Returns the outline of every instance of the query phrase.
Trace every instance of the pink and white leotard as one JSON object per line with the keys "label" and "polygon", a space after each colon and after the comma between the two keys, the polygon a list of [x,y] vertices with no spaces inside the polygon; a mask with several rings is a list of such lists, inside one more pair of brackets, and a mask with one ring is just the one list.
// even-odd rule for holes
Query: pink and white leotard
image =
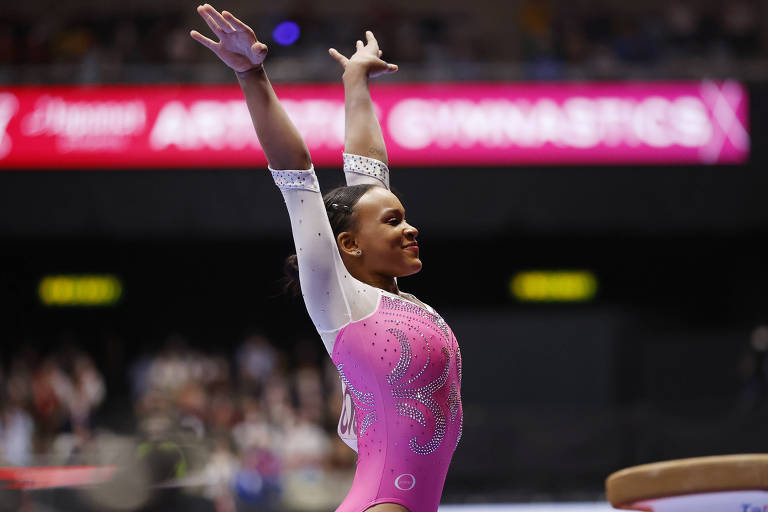
{"label": "pink and white leotard", "polygon": [[[461,375],[461,355],[455,336],[435,310],[410,294],[395,295],[357,280],[346,271],[333,236],[314,170],[270,171],[283,195],[289,212],[298,259],[300,283],[307,310],[340,374],[344,404],[338,430],[342,439],[359,453],[352,488],[336,512],[361,512],[378,503],[397,503],[414,512],[433,512],[437,510],[449,464],[462,432]],[[344,170],[348,185],[370,183],[389,188],[389,171],[381,161],[344,153]]]}

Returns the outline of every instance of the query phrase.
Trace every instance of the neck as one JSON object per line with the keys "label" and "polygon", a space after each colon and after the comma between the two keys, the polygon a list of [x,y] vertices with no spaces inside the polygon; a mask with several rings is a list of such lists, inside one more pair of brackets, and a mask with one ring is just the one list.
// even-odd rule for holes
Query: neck
{"label": "neck", "polygon": [[359,269],[350,270],[350,274],[357,279],[369,285],[386,291],[399,296],[399,291],[395,277],[365,272]]}

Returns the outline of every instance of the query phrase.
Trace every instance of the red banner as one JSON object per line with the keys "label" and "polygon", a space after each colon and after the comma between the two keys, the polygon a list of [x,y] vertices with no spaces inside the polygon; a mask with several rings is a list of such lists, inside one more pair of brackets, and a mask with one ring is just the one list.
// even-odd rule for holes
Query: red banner
{"label": "red banner", "polygon": [[[682,164],[743,163],[749,156],[746,90],[736,81],[661,83],[525,84],[375,84],[372,92],[380,118],[392,166],[450,166],[541,164]],[[94,87],[21,87],[0,89],[0,168],[190,168],[262,167],[266,164],[240,90],[235,86],[146,86]],[[342,85],[277,85],[278,95],[309,146],[315,166],[340,166],[343,146],[344,112]]]}

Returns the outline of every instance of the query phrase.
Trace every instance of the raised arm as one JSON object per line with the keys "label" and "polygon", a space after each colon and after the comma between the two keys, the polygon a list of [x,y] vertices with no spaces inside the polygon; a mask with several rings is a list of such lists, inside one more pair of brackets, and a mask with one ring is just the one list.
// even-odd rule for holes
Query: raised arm
{"label": "raised arm", "polygon": [[217,43],[194,30],[190,32],[191,37],[211,50],[228,66],[234,70],[245,97],[247,106],[259,140],[271,169],[309,169],[311,162],[309,151],[300,134],[287,115],[279,101],[267,77],[263,64],[268,51],[267,46],[258,40],[251,28],[227,11],[219,12],[210,5],[206,4],[196,8],[200,15],[219,40]]}
{"label": "raised arm", "polygon": [[[369,78],[396,72],[398,67],[381,59],[382,53],[372,32],[366,31],[366,44],[359,40],[356,43],[356,52],[348,59],[333,48],[329,49],[329,53],[343,68],[343,80],[345,91],[345,148],[344,163],[348,184],[371,181],[362,176],[368,174],[382,182],[388,187],[388,179],[382,179],[384,174],[388,174],[386,167],[388,162],[386,149],[380,125],[376,115],[369,88]],[[351,175],[351,171],[359,176]]]}
{"label": "raised arm", "polygon": [[226,11],[219,13],[207,3],[197,10],[220,41],[215,42],[194,31],[190,32],[193,38],[212,50],[220,59],[237,73],[257,134],[268,160],[273,179],[281,191],[289,214],[296,251],[301,289],[308,312],[315,326],[321,334],[328,350],[332,350],[334,332],[350,321],[364,294],[348,274],[341,258],[328,218],[314,169],[304,142],[277,99],[262,66],[267,51],[266,46],[259,42],[250,28]]}

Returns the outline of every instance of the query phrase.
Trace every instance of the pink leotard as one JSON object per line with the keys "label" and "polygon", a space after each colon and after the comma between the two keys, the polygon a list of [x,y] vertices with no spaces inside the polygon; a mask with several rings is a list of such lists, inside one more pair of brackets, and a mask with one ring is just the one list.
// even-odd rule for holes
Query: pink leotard
{"label": "pink leotard", "polygon": [[[271,171],[288,207],[298,258],[300,281],[306,307],[339,373],[344,402],[338,430],[342,439],[359,453],[353,486],[336,512],[361,512],[378,503],[397,503],[414,512],[433,512],[437,510],[449,464],[462,432],[461,377],[461,354],[453,332],[434,309],[408,293],[393,294],[358,281],[346,271],[330,227],[313,168],[305,171]],[[361,156],[344,154],[344,169],[348,184],[370,183],[389,188],[389,172],[382,162]]]}

